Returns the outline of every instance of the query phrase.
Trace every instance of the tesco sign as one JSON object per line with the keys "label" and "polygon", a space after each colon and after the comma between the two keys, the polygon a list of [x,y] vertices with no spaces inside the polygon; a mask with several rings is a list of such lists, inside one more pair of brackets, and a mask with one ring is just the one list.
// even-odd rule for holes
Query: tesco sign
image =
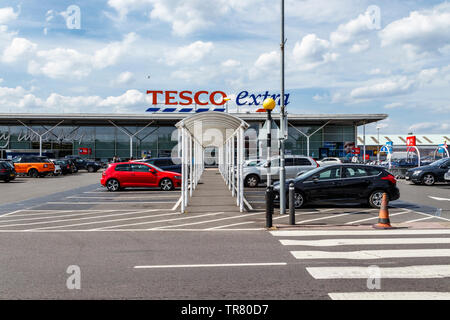
{"label": "tesco sign", "polygon": [[[147,94],[152,96],[152,105],[161,104],[177,106],[178,105],[184,106],[191,105],[194,103],[201,106],[209,105],[210,104],[218,106],[222,106],[229,100],[230,100],[225,92],[219,90],[210,92],[205,90],[195,92],[186,90],[182,91],[168,90],[169,91],[155,90],[147,90]],[[238,106],[248,105],[251,106],[257,106],[262,105],[263,101],[268,98],[273,98],[280,106],[280,94],[270,94],[268,90],[263,94],[254,94],[247,91],[242,91],[237,94],[235,102]],[[285,94],[284,99],[284,104],[289,105],[289,94]]]}

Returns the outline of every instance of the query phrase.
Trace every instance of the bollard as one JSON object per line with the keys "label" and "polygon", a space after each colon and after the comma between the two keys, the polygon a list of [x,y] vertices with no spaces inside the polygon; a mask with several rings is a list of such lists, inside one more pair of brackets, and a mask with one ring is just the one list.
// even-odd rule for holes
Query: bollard
{"label": "bollard", "polygon": [[272,223],[273,207],[273,186],[268,186],[266,189],[266,196],[265,194],[266,200],[266,228],[270,228],[272,227]]}
{"label": "bollard", "polygon": [[291,225],[295,225],[295,190],[294,183],[292,182],[290,182],[289,187],[289,224]]}

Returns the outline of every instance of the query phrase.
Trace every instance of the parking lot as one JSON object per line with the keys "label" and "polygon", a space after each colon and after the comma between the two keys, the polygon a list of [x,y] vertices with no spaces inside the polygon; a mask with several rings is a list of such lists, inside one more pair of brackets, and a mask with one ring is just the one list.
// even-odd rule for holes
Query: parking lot
{"label": "parking lot", "polygon": [[[245,213],[215,211],[213,205],[208,212],[179,214],[180,190],[162,191],[157,188],[141,188],[127,189],[117,192],[109,192],[99,184],[101,172],[35,179],[21,177],[10,183],[1,185],[2,198],[0,206],[0,232],[24,232],[119,231],[247,231],[265,230],[265,188],[261,186],[257,188],[246,188],[245,196],[252,209]],[[421,222],[442,223],[450,222],[448,201],[441,201],[442,208],[411,202],[418,192],[423,194],[448,191],[449,185],[442,184],[431,187],[421,186],[413,186],[403,180],[399,180],[398,184],[402,194],[401,199],[390,204],[390,221],[395,224],[405,224]],[[376,223],[378,218],[378,210],[365,206],[345,204],[340,206],[331,205],[311,206],[296,210],[296,224],[307,226],[344,226],[348,227],[367,226]],[[276,207],[273,219],[274,226],[288,226],[288,215],[281,215]],[[437,202],[430,195],[429,200]]]}

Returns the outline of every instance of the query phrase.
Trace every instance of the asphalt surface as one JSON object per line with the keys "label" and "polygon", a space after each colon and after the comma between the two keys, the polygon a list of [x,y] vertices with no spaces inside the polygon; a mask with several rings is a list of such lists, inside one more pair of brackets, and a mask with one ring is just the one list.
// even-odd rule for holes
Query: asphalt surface
{"label": "asphalt surface", "polygon": [[[399,182],[401,201],[390,203],[391,222],[400,229],[383,231],[374,229],[370,226],[377,222],[378,211],[367,207],[353,206],[307,208],[297,211],[297,227],[287,226],[287,216],[274,215],[274,223],[279,228],[271,232],[264,229],[264,212],[258,209],[260,190],[246,189],[247,200],[256,208],[252,212],[241,214],[215,211],[213,203],[209,212],[180,214],[178,205],[179,191],[163,192],[157,189],[139,189],[110,193],[98,184],[99,174],[81,174],[83,175],[31,180],[27,178],[16,184],[0,184],[0,193],[12,186],[16,192],[8,191],[8,198],[0,197],[0,299],[288,299],[348,299],[353,297],[382,299],[399,297],[447,298],[450,290],[450,219],[433,214],[438,209],[447,210],[447,202],[428,197],[445,198],[446,185],[432,187],[412,186]],[[70,266],[79,266],[81,289],[68,289],[67,282],[72,276]],[[369,289],[368,281],[374,270],[382,274],[378,289]],[[23,191],[37,188],[42,189],[37,197],[24,198]],[[352,277],[342,271],[342,267],[356,267]]]}

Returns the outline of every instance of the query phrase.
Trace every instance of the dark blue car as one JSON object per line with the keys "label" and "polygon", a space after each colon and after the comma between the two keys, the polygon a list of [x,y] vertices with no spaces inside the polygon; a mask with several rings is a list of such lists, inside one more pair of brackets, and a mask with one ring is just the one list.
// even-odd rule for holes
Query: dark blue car
{"label": "dark blue car", "polygon": [[162,157],[158,158],[154,158],[142,160],[142,162],[145,162],[156,166],[164,170],[165,171],[169,171],[174,172],[181,173],[182,169],[181,163],[181,159],[177,158],[165,157]]}

